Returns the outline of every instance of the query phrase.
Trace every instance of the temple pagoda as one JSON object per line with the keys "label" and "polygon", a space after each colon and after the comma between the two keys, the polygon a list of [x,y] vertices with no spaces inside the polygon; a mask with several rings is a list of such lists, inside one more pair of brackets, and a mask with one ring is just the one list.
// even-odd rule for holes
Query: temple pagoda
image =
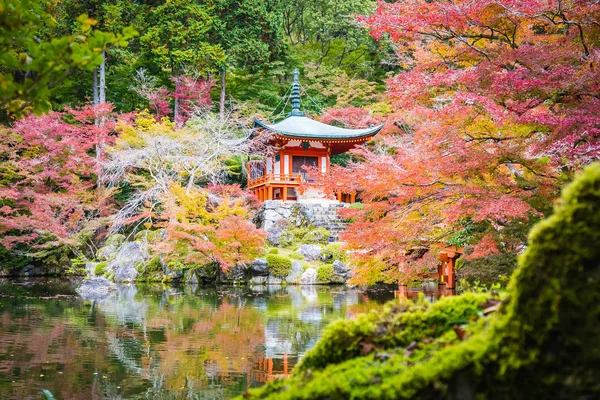
{"label": "temple pagoda", "polygon": [[[261,201],[270,200],[295,201],[302,200],[301,194],[298,189],[301,183],[308,178],[303,167],[315,167],[324,174],[328,173],[330,169],[330,157],[348,151],[358,145],[364,144],[371,138],[380,131],[383,125],[369,127],[362,129],[347,129],[325,124],[309,118],[300,110],[301,100],[300,96],[299,71],[295,69],[291,96],[292,110],[284,120],[274,124],[268,124],[261,120],[255,119],[254,127],[259,135],[267,131],[271,133],[271,145],[278,149],[278,153],[273,157],[267,157],[263,160],[249,161],[248,166],[248,187]],[[337,200],[351,203],[355,201],[355,196],[336,192]]]}

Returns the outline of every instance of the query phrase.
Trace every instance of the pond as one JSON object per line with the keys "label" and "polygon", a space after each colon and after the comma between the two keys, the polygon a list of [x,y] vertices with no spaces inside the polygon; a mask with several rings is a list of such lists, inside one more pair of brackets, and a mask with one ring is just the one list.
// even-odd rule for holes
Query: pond
{"label": "pond", "polygon": [[276,377],[287,375],[319,338],[328,322],[341,318],[351,318],[395,297],[391,288],[351,289],[346,287],[300,286],[257,288],[237,287],[219,288],[136,286],[120,286],[115,294],[98,303],[84,301],[77,297],[70,282],[32,280],[24,282],[0,281],[0,399],[40,399],[45,389],[57,399],[225,399],[244,393],[248,388],[257,387]]}

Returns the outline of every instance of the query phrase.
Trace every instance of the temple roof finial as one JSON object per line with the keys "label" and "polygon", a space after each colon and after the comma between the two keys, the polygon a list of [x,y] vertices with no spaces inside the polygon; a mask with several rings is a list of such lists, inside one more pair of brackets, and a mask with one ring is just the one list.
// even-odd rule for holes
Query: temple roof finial
{"label": "temple roof finial", "polygon": [[291,94],[292,110],[289,116],[306,116],[300,109],[301,100],[300,96],[299,71],[297,68],[293,70],[294,77]]}

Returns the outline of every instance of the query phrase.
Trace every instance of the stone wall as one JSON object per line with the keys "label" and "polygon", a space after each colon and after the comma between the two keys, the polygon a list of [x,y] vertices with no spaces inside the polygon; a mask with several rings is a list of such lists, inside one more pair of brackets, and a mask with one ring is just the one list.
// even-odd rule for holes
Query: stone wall
{"label": "stone wall", "polygon": [[330,231],[335,238],[344,230],[345,222],[341,219],[337,213],[338,209],[348,206],[344,203],[326,201],[319,203],[285,202],[278,200],[264,201],[262,207],[257,214],[254,220],[258,227],[263,229],[267,232],[273,228],[279,220],[285,219],[291,224],[298,226],[309,224],[318,228],[322,227]]}

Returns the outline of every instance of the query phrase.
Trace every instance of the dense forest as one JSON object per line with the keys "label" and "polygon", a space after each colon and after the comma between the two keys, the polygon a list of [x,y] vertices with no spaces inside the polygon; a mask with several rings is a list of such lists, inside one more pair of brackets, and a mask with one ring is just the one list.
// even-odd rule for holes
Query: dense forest
{"label": "dense forest", "polygon": [[598,74],[599,6],[593,2],[413,1],[248,0],[96,1],[1,0],[0,96],[3,126],[0,131],[0,232],[3,256],[14,266],[32,261],[65,265],[95,258],[100,243],[112,234],[166,231],[168,236],[151,247],[178,265],[217,263],[225,268],[248,261],[263,251],[264,234],[247,221],[259,204],[244,190],[244,162],[267,151],[260,141],[239,141],[250,136],[252,117],[279,120],[288,113],[292,70],[301,69],[302,108],[312,117],[331,124],[357,128],[383,122],[384,128],[374,141],[334,160],[335,169],[317,183],[326,192],[334,187],[358,195],[362,202],[343,211],[349,224],[342,238],[353,255],[356,283],[393,282],[415,278],[437,263],[435,242],[466,247],[468,260],[487,256],[499,264],[523,250],[529,227],[551,212],[552,202],[579,169],[599,158]]}

